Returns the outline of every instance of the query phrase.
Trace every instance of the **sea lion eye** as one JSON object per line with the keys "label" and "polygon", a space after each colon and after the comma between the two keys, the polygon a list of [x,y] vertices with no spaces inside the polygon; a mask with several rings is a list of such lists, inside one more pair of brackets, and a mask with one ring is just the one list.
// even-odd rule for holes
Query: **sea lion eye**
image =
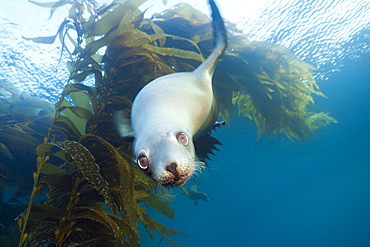
{"label": "sea lion eye", "polygon": [[140,168],[144,170],[148,169],[149,165],[149,162],[147,157],[143,155],[142,155],[138,157],[137,162]]}
{"label": "sea lion eye", "polygon": [[181,132],[179,132],[176,136],[177,139],[179,143],[186,146],[188,143],[188,138],[185,133]]}

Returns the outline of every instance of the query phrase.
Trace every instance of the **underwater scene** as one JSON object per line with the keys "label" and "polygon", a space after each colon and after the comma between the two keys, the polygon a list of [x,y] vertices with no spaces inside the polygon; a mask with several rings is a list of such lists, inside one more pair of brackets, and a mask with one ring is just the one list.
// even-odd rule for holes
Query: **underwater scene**
{"label": "underwater scene", "polygon": [[[228,1],[170,0],[0,0],[0,246],[138,246],[151,247],[182,246],[325,247],[370,246],[370,2],[365,0],[277,0],[232,0]],[[181,146],[192,157],[184,163],[191,174],[186,175],[178,162],[167,165],[152,162],[150,152],[137,150],[139,126],[149,126],[156,121],[190,123],[199,126],[194,132],[186,130],[175,133],[176,146],[155,140],[151,150],[158,150],[158,156],[177,153]],[[189,99],[184,96],[204,89],[180,85],[180,90],[171,85],[152,89],[155,82],[167,82],[165,78],[181,79],[186,75],[197,75],[196,83],[212,79],[211,95]],[[147,99],[143,87],[156,92],[164,106],[156,109],[158,101],[149,102],[144,108],[138,103]],[[160,118],[150,117],[135,121],[140,113],[152,114],[151,109],[158,110]],[[207,100],[212,104],[201,121],[198,112]],[[195,106],[194,110],[180,122],[181,112]],[[153,176],[162,165],[166,176]],[[153,143],[147,135],[143,134],[144,144]],[[167,102],[170,94],[175,100]],[[215,62],[208,62],[217,54]],[[147,127],[154,133],[159,130]]]}

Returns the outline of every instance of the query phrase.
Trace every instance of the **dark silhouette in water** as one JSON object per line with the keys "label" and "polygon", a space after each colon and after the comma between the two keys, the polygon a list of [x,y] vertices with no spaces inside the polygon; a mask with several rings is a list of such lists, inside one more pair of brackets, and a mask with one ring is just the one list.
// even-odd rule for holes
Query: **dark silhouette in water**
{"label": "dark silhouette in water", "polygon": [[195,178],[193,180],[193,184],[189,187],[188,192],[188,197],[192,200],[194,200],[194,203],[197,207],[198,203],[197,200],[203,200],[208,202],[209,200],[208,196],[205,193],[201,192],[198,191],[198,187],[199,185],[202,181],[202,179],[199,179],[197,182]]}

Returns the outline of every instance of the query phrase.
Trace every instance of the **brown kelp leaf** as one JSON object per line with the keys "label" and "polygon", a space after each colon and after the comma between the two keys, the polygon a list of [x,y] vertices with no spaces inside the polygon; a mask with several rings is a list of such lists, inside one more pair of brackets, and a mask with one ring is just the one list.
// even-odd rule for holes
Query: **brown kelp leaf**
{"label": "brown kelp leaf", "polygon": [[197,60],[198,61],[203,62],[203,56],[200,54],[192,51],[188,51],[180,49],[167,47],[159,47],[153,46],[149,44],[146,44],[142,46],[149,51],[156,53],[163,56],[172,56],[180,58]]}
{"label": "brown kelp leaf", "polygon": [[71,77],[68,79],[75,80],[77,82],[81,82],[86,79],[87,76],[94,73],[95,77],[102,77],[101,71],[99,69],[89,68],[91,69],[87,69],[80,73],[73,74],[73,76],[71,73]]}
{"label": "brown kelp leaf", "polygon": [[108,33],[101,38],[90,43],[89,43],[83,51],[81,55],[81,57],[85,57],[86,56],[95,54],[101,47],[107,46],[116,38],[115,34],[115,30],[110,30]]}
{"label": "brown kelp leaf", "polygon": [[171,219],[173,219],[176,212],[165,203],[156,195],[153,193],[149,191],[147,191],[145,192],[149,194],[149,196],[143,199],[143,200],[148,202],[151,206],[161,213],[165,215]]}
{"label": "brown kelp leaf", "polygon": [[55,233],[53,232],[48,232],[44,233],[40,233],[34,236],[31,236],[27,241],[25,244],[25,247],[43,246],[43,244],[50,243],[54,243],[55,241]]}
{"label": "brown kelp leaf", "polygon": [[36,43],[50,44],[54,43],[55,39],[58,35],[58,34],[62,32],[66,24],[67,24],[71,21],[67,20],[64,20],[60,25],[56,34],[52,36],[41,37],[29,38],[22,36],[22,38],[26,40],[30,40]]}
{"label": "brown kelp leaf", "polygon": [[142,199],[148,197],[149,195],[149,193],[147,191],[143,190],[137,190],[137,188],[135,188],[134,195],[134,197],[138,199]]}
{"label": "brown kelp leaf", "polygon": [[69,3],[70,3],[70,1],[64,0],[60,0],[56,2],[50,2],[42,3],[30,0],[27,1],[41,7],[51,8],[50,13],[50,17],[47,19],[50,19],[57,8]]}
{"label": "brown kelp leaf", "polygon": [[153,235],[150,230],[154,230],[158,232],[162,237],[168,240],[173,244],[178,247],[180,247],[178,244],[171,239],[164,236],[163,233],[170,235],[172,235],[179,234],[187,236],[185,234],[169,228],[163,225],[152,219],[151,219],[149,215],[143,211],[142,212],[143,219],[141,221],[143,224],[144,228],[146,228],[149,232],[150,233],[152,238],[153,238]]}
{"label": "brown kelp leaf", "polygon": [[138,231],[132,228],[131,227],[126,221],[116,216],[112,215],[109,214],[109,217],[112,218],[119,227],[124,233],[125,237],[129,240],[130,246],[140,246],[139,236]]}
{"label": "brown kelp leaf", "polygon": [[160,233],[164,233],[169,235],[173,235],[178,234],[185,235],[186,237],[186,234],[176,231],[178,230],[171,229],[159,223],[151,218],[148,214],[143,211],[143,216],[145,220],[148,224],[151,229],[154,230],[158,231]]}
{"label": "brown kelp leaf", "polygon": [[[93,97],[94,98],[96,98],[97,95],[96,88],[92,87],[89,87],[83,84],[77,83],[73,84],[71,84],[67,85],[62,94],[63,98],[64,97],[70,93],[72,92],[79,91],[86,91],[87,93],[87,95],[90,99],[89,95]],[[91,99],[90,100],[91,102]]]}
{"label": "brown kelp leaf", "polygon": [[200,11],[194,8],[190,5],[186,3],[183,2],[176,5],[176,8],[172,8],[165,11],[160,14],[156,14],[154,17],[160,21],[164,21],[174,19],[185,20],[190,22],[191,26],[196,26],[211,22],[207,15]]}
{"label": "brown kelp leaf", "polygon": [[[127,246],[125,241],[125,237],[129,240],[131,245],[134,246],[140,246],[139,240],[135,241],[134,238],[132,238],[130,233],[128,233],[130,228],[127,224],[121,224],[126,226],[124,227],[120,227],[113,218],[121,220],[123,223],[123,220],[117,217],[111,215],[99,209],[92,208],[88,207],[77,207],[74,209],[83,209],[91,211],[98,215],[100,218],[99,220],[104,222],[104,226],[108,227],[113,233],[113,235],[115,239],[115,244],[118,246]],[[137,237],[137,233],[133,232],[135,236]]]}
{"label": "brown kelp leaf", "polygon": [[123,17],[120,22],[117,29],[116,30],[116,36],[119,36],[123,34],[128,31],[130,31],[134,29],[134,24],[132,24],[132,22],[135,18],[132,11],[129,9]]}
{"label": "brown kelp leaf", "polygon": [[4,179],[8,178],[11,178],[12,176],[12,175],[9,169],[4,164],[0,162],[0,173],[1,177],[6,178]]}
{"label": "brown kelp leaf", "polygon": [[38,155],[42,157],[43,154],[52,147],[55,146],[60,148],[66,152],[72,158],[79,168],[82,171],[86,178],[99,193],[101,195],[104,197],[106,203],[116,215],[117,213],[116,206],[110,194],[109,190],[109,186],[107,182],[101,175],[99,171],[99,166],[95,163],[95,159],[87,148],[80,144],[74,141],[65,141],[63,142],[47,143],[39,145],[36,151]]}
{"label": "brown kelp leaf", "polygon": [[107,12],[103,15],[101,19],[96,22],[94,27],[90,33],[94,36],[99,36],[106,35],[109,31],[118,26],[123,17],[129,10],[135,12],[138,16],[140,13],[140,11],[138,11],[138,7],[147,0],[129,0],[124,2],[124,3],[117,7],[111,12]]}
{"label": "brown kelp leaf", "polygon": [[67,175],[68,174],[57,173],[53,173],[41,178],[39,181],[39,184],[47,184],[51,186],[66,192],[70,192],[72,188],[72,181],[73,183],[71,176]]}
{"label": "brown kelp leaf", "polygon": [[155,34],[159,36],[159,46],[162,47],[163,47],[166,41],[166,38],[165,33],[159,26],[154,23],[155,22],[150,21],[150,25],[155,33]]}
{"label": "brown kelp leaf", "polygon": [[41,203],[35,202],[32,206],[30,216],[31,219],[38,220],[46,220],[44,219],[55,221],[59,221],[60,219],[60,215],[62,215],[62,211],[60,209],[53,207],[50,206],[43,203]]}
{"label": "brown kelp leaf", "polygon": [[0,153],[2,153],[6,155],[9,159],[13,160],[14,158],[10,151],[9,150],[7,146],[0,142]]}
{"label": "brown kelp leaf", "polygon": [[83,136],[78,140],[82,143],[90,140],[94,140],[108,149],[116,160],[120,175],[120,196],[123,204],[128,206],[123,207],[121,212],[123,216],[131,226],[133,229],[137,230],[137,214],[140,209],[135,199],[134,194],[134,187],[135,183],[134,168],[123,158],[121,156],[115,148],[109,143],[103,139],[97,136],[91,134],[87,134]]}

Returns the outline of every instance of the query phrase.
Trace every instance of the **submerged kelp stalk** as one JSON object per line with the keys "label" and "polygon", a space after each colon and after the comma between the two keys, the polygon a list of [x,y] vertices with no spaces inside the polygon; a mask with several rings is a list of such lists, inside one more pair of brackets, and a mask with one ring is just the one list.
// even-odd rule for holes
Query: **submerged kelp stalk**
{"label": "submerged kelp stalk", "polygon": [[[214,45],[209,17],[183,3],[176,8],[168,10],[152,19],[144,19],[144,13],[137,8],[146,0],[116,0],[110,4],[97,8],[94,1],[73,1],[61,0],[53,3],[41,4],[31,1],[39,6],[51,8],[51,14],[60,6],[71,5],[68,17],[62,22],[55,36],[30,38],[33,42],[52,43],[58,35],[64,49],[70,56],[67,66],[70,73],[70,78],[56,107],[56,112],[44,143],[37,148],[39,160],[29,207],[19,222],[22,234],[20,245],[39,246],[47,243],[57,246],[81,245],[94,246],[140,246],[137,221],[141,222],[153,239],[152,229],[162,235],[182,234],[170,229],[151,219],[138,203],[149,205],[170,218],[174,218],[174,211],[153,192],[157,185],[136,168],[132,161],[132,141],[120,139],[113,128],[112,113],[123,109],[129,115],[132,102],[136,95],[147,83],[160,76],[181,71],[193,71],[208,55]],[[312,67],[299,60],[286,49],[278,45],[261,42],[250,42],[228,22],[229,48],[219,63],[214,75],[214,88],[221,104],[221,116],[229,121],[235,107],[238,107],[239,113],[255,121],[258,128],[258,138],[265,132],[270,138],[283,131],[290,139],[307,140],[317,128],[336,121],[326,114],[307,112],[307,105],[313,102],[312,94],[322,95],[311,74]],[[44,203],[32,203],[32,199],[44,185],[48,186],[49,192]],[[94,75],[95,87],[89,87],[82,84],[90,75]],[[88,19],[83,18],[85,9],[90,15]],[[33,220],[31,224],[26,225],[28,218]],[[78,37],[73,40],[72,30]],[[39,179],[40,172],[46,175]],[[103,57],[100,50],[106,50]],[[49,162],[43,157],[50,157]]]}

